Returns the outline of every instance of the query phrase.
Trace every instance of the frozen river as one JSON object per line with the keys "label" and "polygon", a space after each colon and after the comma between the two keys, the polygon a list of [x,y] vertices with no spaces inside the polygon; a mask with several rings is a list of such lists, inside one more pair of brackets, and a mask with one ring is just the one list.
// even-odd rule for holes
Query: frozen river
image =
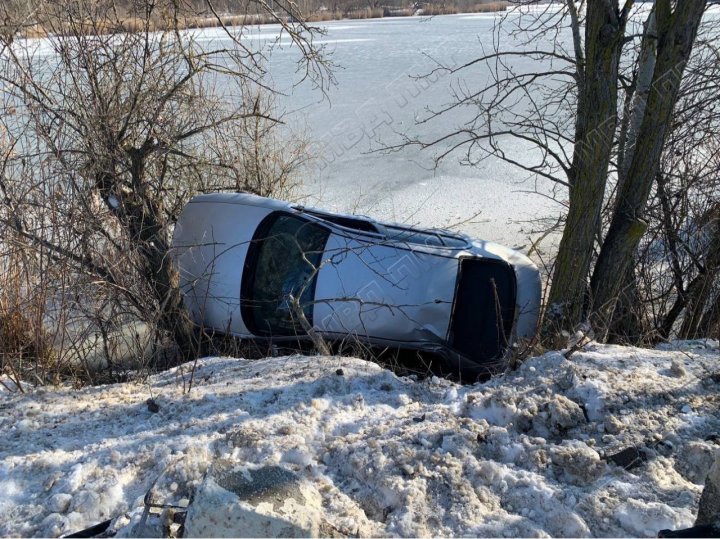
{"label": "frozen river", "polygon": [[[415,17],[327,22],[325,35],[318,36],[315,43],[325,47],[335,65],[336,84],[324,95],[306,83],[297,85],[296,61],[299,53],[285,34],[278,39],[279,25],[253,27],[245,38],[252,49],[275,43],[268,65],[268,84],[280,91],[277,102],[290,128],[304,132],[307,139],[315,142],[310,153],[316,158],[315,166],[305,172],[302,194],[305,204],[424,226],[446,227],[462,221],[460,229],[472,235],[516,246],[528,245],[537,217],[555,219],[563,212],[560,204],[545,196],[555,189],[558,201],[567,198],[563,189],[500,160],[488,158],[473,168],[460,165],[461,153],[451,155],[434,167],[434,156],[446,150],[448,145],[422,151],[416,146],[392,153],[376,151],[384,146],[398,143],[402,134],[430,140],[447,135],[472,118],[475,110],[461,109],[428,124],[417,121],[452,101],[452,91],[461,88],[471,90],[481,88],[491,76],[485,63],[479,63],[454,75],[442,73],[423,80],[416,77],[430,72],[436,65],[459,66],[493,51],[497,14],[471,14],[433,17]],[[536,164],[539,157],[526,145],[512,140],[502,148],[512,161]],[[536,58],[513,57],[513,69],[543,71],[548,66],[538,66]],[[220,29],[199,30],[198,41],[222,40],[226,37]],[[525,46],[506,35],[500,40],[502,50],[526,50]],[[568,40],[569,35],[547,35],[548,42],[531,45],[550,50],[555,39]],[[639,4],[635,23],[640,24],[650,4]],[[507,26],[513,26],[517,13],[508,14]],[[48,40],[38,40],[37,44],[51,52]],[[714,24],[720,10],[711,10]]]}
{"label": "frozen river", "polygon": [[[430,124],[417,125],[416,119],[423,117],[428,109],[440,107],[450,100],[450,88],[459,82],[458,76],[438,75],[424,81],[412,77],[428,72],[434,66],[432,58],[449,65],[464,63],[492,49],[493,13],[426,18],[418,17],[325,23],[328,33],[319,40],[333,55],[337,85],[331,88],[326,99],[308,86],[292,87],[296,52],[290,48],[276,49],[271,56],[270,71],[275,85],[289,94],[279,99],[280,105],[289,112],[289,123],[320,143],[313,145],[319,159],[303,186],[311,204],[414,224],[440,227],[467,220],[459,229],[478,236],[515,245],[528,244],[529,220],[539,216],[558,215],[560,207],[546,198],[527,192],[535,189],[534,179],[528,180],[527,174],[497,159],[485,161],[476,167],[460,166],[458,156],[451,156],[433,168],[434,150],[407,149],[394,153],[373,153],[376,148],[399,141],[398,133],[416,134],[426,138],[442,136],[467,119],[459,113]],[[480,66],[462,73],[462,80],[470,86],[479,85],[488,78],[487,68]],[[511,157],[528,160],[527,149],[516,145],[511,148]],[[254,36],[275,37],[276,29],[263,26]],[[540,189],[547,192],[550,186],[541,183]]]}

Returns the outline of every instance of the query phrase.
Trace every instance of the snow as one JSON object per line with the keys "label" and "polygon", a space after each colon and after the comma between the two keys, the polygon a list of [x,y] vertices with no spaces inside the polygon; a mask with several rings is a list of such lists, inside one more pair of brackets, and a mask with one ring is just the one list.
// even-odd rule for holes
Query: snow
{"label": "snow", "polygon": [[[0,391],[0,509],[1,536],[60,536],[114,517],[112,528],[121,536],[134,536],[144,508],[143,497],[151,490],[153,502],[191,508],[198,514],[218,506],[207,501],[192,502],[210,465],[223,458],[249,471],[265,466],[278,466],[296,474],[323,497],[317,509],[330,528],[362,536],[655,536],[659,529],[692,526],[703,482],[718,448],[707,436],[720,433],[717,401],[720,359],[715,342],[699,345],[676,343],[668,350],[649,350],[592,344],[568,359],[555,352],[528,360],[515,371],[477,385],[461,386],[442,379],[401,378],[374,364],[350,358],[292,356],[254,361],[230,358],[199,359],[192,391],[183,392],[190,364],[151,377],[145,384],[127,383],[74,390],[69,388],[35,389],[22,394]],[[626,471],[605,458],[627,447],[642,447],[647,460]],[[152,396],[161,409],[153,414],[145,401]]]}

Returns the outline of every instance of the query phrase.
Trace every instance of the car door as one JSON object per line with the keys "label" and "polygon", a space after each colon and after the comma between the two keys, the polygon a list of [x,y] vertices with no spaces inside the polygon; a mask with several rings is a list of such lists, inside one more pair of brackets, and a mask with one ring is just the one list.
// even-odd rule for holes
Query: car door
{"label": "car door", "polygon": [[334,231],[329,237],[318,276],[315,292],[314,325],[317,330],[332,337],[342,338],[351,335],[380,343],[397,344],[426,343],[444,343],[447,335],[458,269],[458,259],[454,256],[443,256],[421,248],[404,247],[374,235],[350,234]]}

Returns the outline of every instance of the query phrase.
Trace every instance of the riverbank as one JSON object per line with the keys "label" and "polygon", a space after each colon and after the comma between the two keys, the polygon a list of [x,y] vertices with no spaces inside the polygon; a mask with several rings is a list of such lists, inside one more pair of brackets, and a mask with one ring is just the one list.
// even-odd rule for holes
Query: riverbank
{"label": "riverbank", "polygon": [[[150,21],[136,17],[119,17],[112,20],[87,22],[86,34],[104,34],[125,32],[158,31],[167,30],[178,25],[180,29],[195,29],[265,25],[291,21],[292,17],[284,12],[275,11],[274,13],[244,14],[223,13],[211,16],[188,16],[175,19],[159,17]],[[473,4],[459,3],[427,4],[419,8],[396,6],[381,6],[347,10],[334,10],[322,8],[305,16],[303,21],[311,23],[334,21],[419,16],[431,17],[445,15],[503,12],[510,8],[510,3],[505,1],[496,1]],[[18,34],[24,38],[42,38],[63,33],[64,26],[62,22],[55,24],[28,24],[18,30]]]}
{"label": "riverbank", "polygon": [[5,434],[0,454],[1,536],[61,536],[102,522],[115,537],[174,536],[186,514],[216,523],[208,535],[218,537],[240,508],[251,517],[254,509],[227,492],[220,512],[203,483],[223,463],[230,463],[240,475],[270,468],[303,485],[305,514],[324,529],[342,530],[342,536],[618,537],[623,536],[655,537],[660,530],[693,526],[703,485],[718,447],[713,440],[720,428],[717,412],[717,341],[691,341],[652,350],[591,344],[568,359],[552,351],[484,384],[462,386],[436,378],[399,377],[377,365],[353,358],[296,356],[253,361],[229,358],[207,358],[197,361],[192,392],[182,390],[192,366],[187,364],[149,378],[145,384],[125,383],[74,390],[69,387],[26,389],[26,393],[0,391],[0,426]]}

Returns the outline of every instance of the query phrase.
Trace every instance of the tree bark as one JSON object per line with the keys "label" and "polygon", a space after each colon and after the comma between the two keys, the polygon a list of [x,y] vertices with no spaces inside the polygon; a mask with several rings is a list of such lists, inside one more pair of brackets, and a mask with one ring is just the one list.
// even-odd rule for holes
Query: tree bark
{"label": "tree bark", "polygon": [[704,314],[701,322],[699,331],[704,336],[720,340],[720,293],[716,293],[714,299]]}
{"label": "tree bark", "polygon": [[642,343],[643,339],[647,333],[644,326],[641,311],[640,295],[638,289],[637,277],[632,266],[626,273],[620,293],[616,310],[609,329],[608,338],[608,342],[629,345],[638,345]]}
{"label": "tree bark", "polygon": [[626,3],[626,8],[621,12],[616,1],[594,1],[587,4],[585,35],[585,64],[578,72],[581,77],[578,99],[578,109],[572,167],[569,176],[569,209],[556,260],[543,333],[543,340],[550,346],[556,345],[555,338],[565,330],[571,331],[582,321],[589,272],[597,233],[599,226],[617,117],[617,92],[619,63],[628,11],[632,2]]}
{"label": "tree bark", "polygon": [[679,338],[694,338],[706,336],[713,326],[713,320],[718,321],[718,313],[716,309],[720,307],[720,294],[715,299],[715,304],[704,311],[708,296],[711,292],[720,272],[720,206],[713,211],[709,225],[711,229],[706,242],[707,247],[702,260],[702,266],[695,277],[682,292],[678,292],[676,300],[666,316],[661,327],[661,337],[668,338],[680,315],[685,311],[685,317],[678,333]]}
{"label": "tree bark", "polygon": [[618,182],[620,186],[627,177],[629,166],[633,159],[637,142],[638,135],[645,112],[649,93],[652,87],[653,77],[656,63],[657,33],[655,14],[654,5],[645,23],[643,39],[638,60],[637,74],[634,81],[634,90],[632,96],[632,100],[628,109],[627,130],[621,137],[618,159]]}
{"label": "tree bark", "polygon": [[128,232],[142,259],[142,269],[145,282],[152,287],[153,300],[158,307],[157,327],[172,337],[178,349],[179,356],[185,361],[193,359],[199,351],[199,340],[196,329],[183,307],[183,301],[179,286],[179,277],[169,258],[170,238],[167,225],[162,217],[161,202],[145,191],[145,163],[151,147],[144,148],[129,150],[131,161],[130,171],[132,184],[134,188],[122,193],[113,192],[114,188],[123,184],[118,179],[100,177],[96,183],[105,201],[112,195],[121,201],[114,210],[124,229]]}
{"label": "tree bark", "polygon": [[710,223],[711,230],[706,240],[707,246],[701,270],[698,275],[692,282],[684,295],[685,303],[685,315],[678,336],[682,339],[689,339],[706,337],[703,319],[706,312],[705,307],[713,289],[713,285],[720,272],[720,206],[712,214],[712,219]]}
{"label": "tree bark", "polygon": [[617,201],[608,232],[600,252],[591,281],[591,302],[592,322],[600,340],[605,337],[622,281],[646,227],[643,216],[662,152],[677,98],[684,68],[692,50],[698,27],[704,11],[706,0],[690,0],[679,2],[672,13],[670,0],[658,0],[656,4],[656,21],[658,33],[657,57],[652,85],[627,176],[619,187]]}

